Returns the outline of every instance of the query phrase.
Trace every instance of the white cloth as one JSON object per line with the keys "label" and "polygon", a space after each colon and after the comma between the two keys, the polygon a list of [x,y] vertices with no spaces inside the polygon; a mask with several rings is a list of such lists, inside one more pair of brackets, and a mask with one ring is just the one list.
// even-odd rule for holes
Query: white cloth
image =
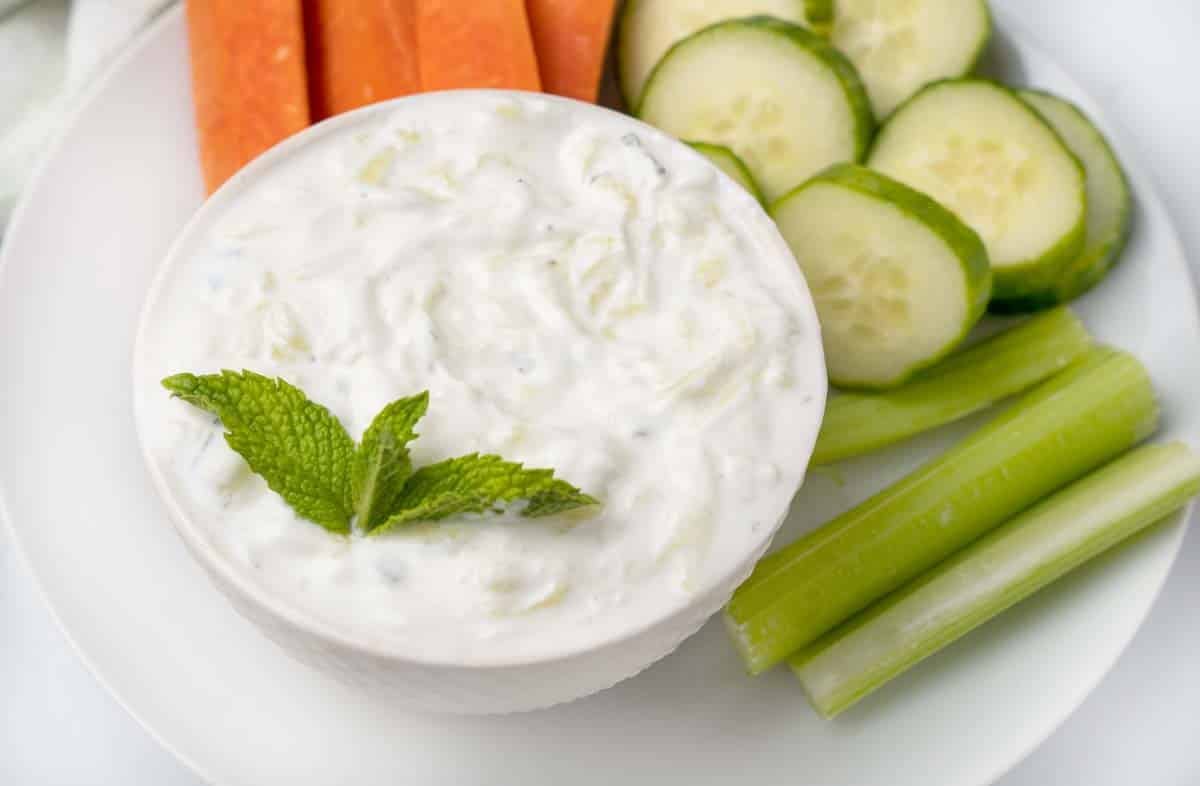
{"label": "white cloth", "polygon": [[0,0],[0,233],[41,149],[56,133],[67,109],[81,90],[146,23],[172,0]]}

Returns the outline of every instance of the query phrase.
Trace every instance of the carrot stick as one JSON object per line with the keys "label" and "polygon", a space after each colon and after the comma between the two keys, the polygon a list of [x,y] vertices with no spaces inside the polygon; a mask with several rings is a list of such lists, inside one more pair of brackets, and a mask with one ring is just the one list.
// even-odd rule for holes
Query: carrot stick
{"label": "carrot stick", "polygon": [[594,103],[597,99],[616,8],[616,0],[527,0],[527,7],[543,88],[548,92]]}
{"label": "carrot stick", "polygon": [[375,102],[419,92],[415,23],[415,0],[304,0],[311,102],[314,119],[322,119]]}
{"label": "carrot stick", "polygon": [[283,139],[305,128],[309,122],[304,43],[300,0],[186,0],[194,98],[201,163],[207,189],[210,194],[251,159]]}
{"label": "carrot stick", "polygon": [[427,91],[462,88],[504,88],[537,91],[541,89],[537,63],[523,0],[416,0],[419,65],[422,88]]}

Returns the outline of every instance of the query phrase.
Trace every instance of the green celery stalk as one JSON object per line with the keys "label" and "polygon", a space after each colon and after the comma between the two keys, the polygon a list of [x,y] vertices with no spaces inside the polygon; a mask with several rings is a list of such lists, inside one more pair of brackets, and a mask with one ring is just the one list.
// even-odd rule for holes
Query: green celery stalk
{"label": "green celery stalk", "polygon": [[827,634],[790,662],[813,706],[825,717],[837,715],[912,666],[1068,572],[1182,507],[1200,488],[1200,459],[1180,442],[1139,448],[1043,501],[952,557],[929,573]]}
{"label": "green celery stalk", "polygon": [[965,417],[990,406],[1003,398],[1022,392],[1058,372],[1087,352],[1092,341],[1080,321],[1065,307],[1045,312],[937,364],[898,389],[876,393],[843,393],[830,398],[812,460],[813,465],[827,464],[876,450]]}
{"label": "green celery stalk", "polygon": [[1073,365],[1022,397],[1010,408],[944,454],[854,508],[760,561],[747,581],[734,594],[725,614],[730,636],[752,674],[761,673],[807,645],[876,600],[908,582],[1028,506],[1120,454],[1152,433],[1158,423],[1158,408],[1152,386],[1141,364],[1129,354],[1096,347]]}

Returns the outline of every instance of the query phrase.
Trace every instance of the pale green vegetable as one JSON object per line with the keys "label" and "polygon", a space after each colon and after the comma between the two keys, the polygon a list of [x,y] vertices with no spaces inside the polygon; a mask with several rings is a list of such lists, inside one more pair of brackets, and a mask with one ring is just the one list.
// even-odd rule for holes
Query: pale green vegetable
{"label": "pale green vegetable", "polygon": [[743,160],[770,202],[834,163],[861,160],[871,139],[873,120],[865,91],[851,63],[822,37],[806,29],[772,17],[762,16],[724,21],[699,31],[671,47],[650,75],[637,108],[637,117],[678,138],[726,145]]}
{"label": "pale green vegetable", "polygon": [[709,25],[730,19],[759,15],[767,15],[798,25],[806,24],[806,17],[813,11],[827,20],[832,11],[828,7],[832,0],[720,0],[626,0],[618,23],[617,66],[618,81],[627,107],[636,107],[647,79],[658,62],[674,44]]}
{"label": "pale green vegetable", "polygon": [[704,156],[725,174],[738,183],[761,203],[763,199],[762,193],[746,165],[733,151],[726,146],[702,142],[688,142],[688,144]]}
{"label": "pale green vegetable", "polygon": [[866,164],[923,192],[959,216],[980,235],[986,246],[994,273],[993,299],[1000,308],[1015,309],[1039,300],[1054,287],[1063,271],[1081,252],[1085,238],[1087,205],[1084,169],[1052,127],[1010,88],[981,79],[959,79],[932,83],[900,106],[879,130]]}
{"label": "pale green vegetable", "polygon": [[871,452],[978,412],[1009,396],[1020,393],[1065,368],[1088,350],[1092,341],[1082,324],[1067,308],[1058,308],[1038,315],[954,355],[927,369],[901,388],[877,393],[841,393],[830,397],[812,460],[813,465],[823,465]]}
{"label": "pale green vegetable", "polygon": [[899,674],[1080,565],[1177,510],[1200,490],[1200,459],[1184,445],[1175,443],[1139,448],[1045,500],[973,544],[910,585],[893,594],[823,637],[791,661],[793,668],[813,706],[827,718],[840,713]]}
{"label": "pale green vegetable", "polygon": [[830,167],[774,202],[769,210],[808,280],[819,316],[830,382],[839,388],[888,389],[902,385],[917,372],[936,363],[960,344],[984,313],[991,293],[992,274],[981,238],[952,213],[920,192],[857,164],[845,163]]}
{"label": "pale green vegetable", "polygon": [[1067,302],[1081,295],[1105,277],[1119,258],[1129,237],[1132,212],[1132,200],[1128,181],[1113,150],[1101,132],[1079,108],[1059,97],[1038,91],[1022,90],[1020,97],[1032,105],[1056,130],[1079,159],[1086,170],[1088,208],[1086,238],[1083,250],[1078,257],[1067,265],[1053,290],[1045,299],[1049,303]]}
{"label": "pale green vegetable", "polygon": [[924,85],[942,79],[964,76],[973,68],[987,46],[991,33],[990,15],[985,0],[838,0],[833,5],[829,36],[832,43],[847,55],[857,68],[867,88],[876,117],[881,120]]}
{"label": "pale green vegetable", "polygon": [[1128,353],[1095,348],[1082,359],[1021,398],[1011,408],[936,459],[847,512],[760,561],[749,579],[735,593],[725,613],[729,631],[750,672],[757,674],[782,661],[878,599],[900,587],[1025,508],[1132,447],[1155,431],[1159,409],[1145,368]]}

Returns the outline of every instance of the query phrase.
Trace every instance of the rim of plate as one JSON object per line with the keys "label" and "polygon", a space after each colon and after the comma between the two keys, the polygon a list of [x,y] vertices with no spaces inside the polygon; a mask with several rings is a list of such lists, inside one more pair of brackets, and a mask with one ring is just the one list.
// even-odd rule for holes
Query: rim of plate
{"label": "rim of plate", "polygon": [[[1045,720],[1038,729],[1015,745],[1014,755],[1008,762],[991,767],[988,773],[980,773],[980,786],[994,784],[1027,758],[1064,724],[1077,711],[1105,677],[1111,672],[1144,624],[1151,610],[1156,604],[1177,561],[1185,535],[1197,510],[1197,499],[1192,499],[1176,515],[1180,522],[1170,544],[1170,556],[1165,570],[1157,577],[1137,622],[1121,634],[1119,642],[1094,675],[1082,681],[1070,699],[1055,710],[1046,713]],[[1131,145],[1118,144],[1122,151],[1123,168],[1138,201],[1157,208],[1166,218],[1168,233],[1166,240],[1178,259],[1185,260],[1183,273],[1191,289],[1191,307],[1185,317],[1191,326],[1193,333],[1200,332],[1200,306],[1197,302],[1196,283],[1186,262],[1187,254],[1176,229],[1174,218],[1160,196],[1157,188],[1145,188],[1149,180],[1144,164]],[[1000,28],[1013,33],[1023,41],[1022,45],[1058,67],[1058,60],[1053,58],[1013,13],[989,6],[990,25],[993,37]],[[1122,138],[1126,135],[1121,125],[1114,123],[1100,107],[1088,107],[1088,113],[1108,136]],[[1078,84],[1073,74],[1063,69],[1072,82]]]}
{"label": "rim of plate", "polygon": [[[1007,760],[978,773],[976,784],[982,786],[996,782],[1027,757],[1064,723],[1111,670],[1134,638],[1157,600],[1176,561],[1183,539],[1197,508],[1194,500],[1182,511],[1181,522],[1169,542],[1170,555],[1167,567],[1156,580],[1137,623],[1124,632],[1120,642],[1093,677],[1082,682],[1075,693],[1057,709],[1047,712],[1036,726],[1025,726],[1029,731],[1013,742],[1011,756],[1003,757]],[[28,554],[9,513],[4,487],[0,482],[0,526],[5,528],[18,559],[27,571],[50,616],[84,666],[117,704],[125,710],[151,738],[207,784],[219,786],[207,769],[169,740],[142,715],[110,681],[64,623],[47,587]],[[83,112],[91,107],[106,85],[155,38],[184,13],[178,4],[151,21],[79,96],[39,158],[6,227],[5,237],[11,236],[24,222],[33,190],[30,186],[39,181]],[[993,30],[1002,29],[1019,34],[1023,46],[1052,62],[1057,63],[1011,12],[992,8]],[[1141,189],[1139,200],[1160,210],[1167,220],[1169,232],[1166,241],[1180,259],[1186,259],[1173,216],[1158,194],[1157,188]],[[1130,144],[1122,153],[1130,180],[1135,187],[1145,186],[1150,180],[1139,156]],[[1200,332],[1200,312],[1197,307],[1197,290],[1190,270],[1185,267],[1183,273],[1190,283],[1192,307],[1186,317],[1196,332]],[[0,241],[0,288],[4,287],[12,253],[9,243]],[[1122,125],[1113,124],[1103,111],[1093,111],[1105,128],[1119,137],[1126,137]]]}

